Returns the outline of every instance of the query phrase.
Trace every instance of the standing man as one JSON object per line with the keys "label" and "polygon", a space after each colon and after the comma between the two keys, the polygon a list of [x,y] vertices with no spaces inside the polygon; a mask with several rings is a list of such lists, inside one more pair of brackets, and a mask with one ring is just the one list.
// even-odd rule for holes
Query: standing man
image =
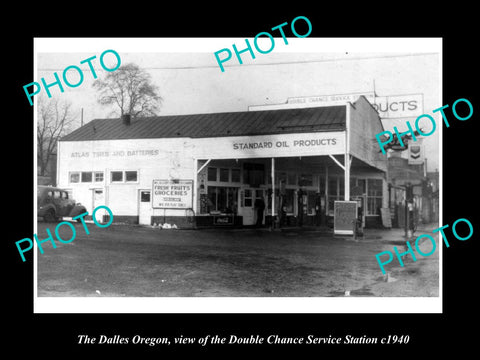
{"label": "standing man", "polygon": [[263,223],[263,219],[265,206],[265,202],[264,202],[263,198],[259,197],[261,198],[256,198],[254,206],[255,206],[257,213],[256,227],[261,227]]}

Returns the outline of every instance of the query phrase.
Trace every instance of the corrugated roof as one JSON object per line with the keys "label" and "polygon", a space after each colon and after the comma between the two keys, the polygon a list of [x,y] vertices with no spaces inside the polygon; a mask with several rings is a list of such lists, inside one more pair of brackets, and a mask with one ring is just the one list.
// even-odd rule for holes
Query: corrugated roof
{"label": "corrugated roof", "polygon": [[199,138],[210,137],[241,136],[272,134],[344,130],[345,126],[346,110],[345,106],[331,106],[327,107],[238,112],[164,116],[150,117],[133,120],[130,125],[123,124],[121,118],[111,119],[99,119],[93,120],[82,127],[63,137],[60,141],[76,141],[99,140],[126,139],[164,138],[183,137]]}

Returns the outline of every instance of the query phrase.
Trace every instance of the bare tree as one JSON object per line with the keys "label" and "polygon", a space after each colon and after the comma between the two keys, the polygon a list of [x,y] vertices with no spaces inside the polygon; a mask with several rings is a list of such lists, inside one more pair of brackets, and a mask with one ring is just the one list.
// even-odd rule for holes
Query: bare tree
{"label": "bare tree", "polygon": [[71,103],[53,98],[48,100],[39,96],[38,103],[37,126],[37,155],[39,171],[38,175],[46,177],[48,165],[56,151],[56,146],[58,139],[67,133],[74,118],[72,115]]}
{"label": "bare tree", "polygon": [[159,109],[162,99],[157,93],[158,89],[151,81],[150,75],[136,64],[130,63],[122,66],[117,70],[108,74],[104,80],[99,79],[94,82],[93,86],[97,91],[99,95],[98,102],[103,105],[115,105],[120,111],[120,115],[126,114],[130,114],[132,118],[155,115]]}

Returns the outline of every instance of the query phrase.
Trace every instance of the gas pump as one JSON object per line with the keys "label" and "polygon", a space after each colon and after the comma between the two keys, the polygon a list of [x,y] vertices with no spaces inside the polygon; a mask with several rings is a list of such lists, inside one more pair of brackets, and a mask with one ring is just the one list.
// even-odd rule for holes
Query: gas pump
{"label": "gas pump", "polygon": [[356,196],[352,196],[350,200],[358,202],[357,203],[357,228],[359,233],[361,234],[363,233],[363,229],[365,226],[365,195],[360,195]]}
{"label": "gas pump", "polygon": [[414,230],[414,220],[413,187],[409,182],[405,186],[405,237],[408,238],[412,237]]}
{"label": "gas pump", "polygon": [[322,198],[320,193],[318,191],[315,196],[315,224],[316,226],[320,226],[322,223]]}
{"label": "gas pump", "polygon": [[302,226],[303,224],[304,219],[307,215],[307,196],[306,192],[301,189],[299,189],[297,193],[298,203],[297,202],[298,205],[297,210],[298,208],[297,218],[298,222],[298,226]]}

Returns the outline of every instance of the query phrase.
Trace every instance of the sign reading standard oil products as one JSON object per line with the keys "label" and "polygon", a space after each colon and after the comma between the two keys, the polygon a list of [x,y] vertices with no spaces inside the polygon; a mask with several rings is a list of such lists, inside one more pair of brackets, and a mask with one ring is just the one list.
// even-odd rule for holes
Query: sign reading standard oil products
{"label": "sign reading standard oil products", "polygon": [[158,180],[153,180],[152,203],[153,208],[185,209],[192,208],[193,190],[193,180]]}

